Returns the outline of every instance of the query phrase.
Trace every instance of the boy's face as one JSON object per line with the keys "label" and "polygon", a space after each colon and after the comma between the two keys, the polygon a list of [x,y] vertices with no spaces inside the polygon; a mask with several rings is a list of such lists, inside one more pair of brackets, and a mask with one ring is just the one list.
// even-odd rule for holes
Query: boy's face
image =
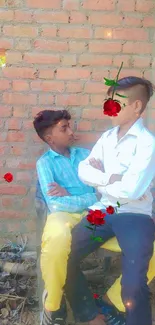
{"label": "boy's face", "polygon": [[133,122],[137,120],[140,116],[141,115],[142,103],[140,100],[131,101],[130,98],[130,92],[126,91],[119,91],[119,94],[125,96],[127,96],[127,98],[122,98],[114,95],[114,99],[120,100],[121,110],[116,117],[110,117],[110,118],[112,122],[113,126],[122,126],[131,122]]}
{"label": "boy's face", "polygon": [[72,144],[73,146],[74,139],[73,132],[70,127],[69,121],[68,121],[64,119],[60,121],[54,126],[49,128],[45,136],[45,141],[51,146],[59,148],[66,148],[71,146]]}

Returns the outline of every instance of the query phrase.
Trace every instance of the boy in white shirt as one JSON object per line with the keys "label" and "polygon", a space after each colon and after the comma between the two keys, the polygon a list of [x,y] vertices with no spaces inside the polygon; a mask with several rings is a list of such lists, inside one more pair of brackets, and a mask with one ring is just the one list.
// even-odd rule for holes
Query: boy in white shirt
{"label": "boy in white shirt", "polygon": [[[100,202],[91,207],[92,210],[99,209],[104,210],[110,205],[116,207],[119,200],[120,208],[117,214],[108,215],[105,217],[106,223],[96,228],[96,236],[103,237],[103,243],[91,240],[91,231],[85,226],[89,226],[89,223],[85,217],[72,231],[72,249],[68,263],[68,272],[65,290],[70,302],[77,305],[79,312],[79,321],[84,322],[89,322],[93,325],[101,325],[105,324],[103,319],[98,318],[98,311],[96,307],[83,274],[80,269],[80,261],[95,250],[110,238],[116,236],[122,251],[122,299],[126,309],[126,325],[152,325],[151,313],[150,296],[149,290],[147,284],[147,275],[148,267],[153,251],[153,245],[155,234],[155,227],[152,218],[152,203],[153,199],[150,190],[150,185],[155,175],[155,138],[144,126],[141,116],[144,112],[148,102],[153,94],[153,86],[149,81],[135,77],[129,77],[118,80],[118,85],[115,90],[115,96],[118,100],[116,93],[120,93],[121,110],[117,116],[111,117],[114,128],[104,133],[98,141],[87,159],[80,163],[79,168],[79,176],[81,180],[87,184],[95,187],[102,195]],[[92,167],[89,163],[90,159],[101,160],[104,166],[104,172]],[[113,87],[109,87],[108,94],[110,98],[113,91]]]}

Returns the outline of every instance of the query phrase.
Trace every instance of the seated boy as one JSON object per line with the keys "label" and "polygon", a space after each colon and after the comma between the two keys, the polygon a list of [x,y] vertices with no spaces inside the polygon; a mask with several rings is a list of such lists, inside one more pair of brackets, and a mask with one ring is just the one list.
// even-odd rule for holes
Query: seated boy
{"label": "seated boy", "polygon": [[46,110],[38,114],[34,121],[34,127],[39,137],[51,147],[37,162],[37,170],[38,178],[44,198],[48,207],[49,212],[43,234],[42,239],[41,264],[41,269],[47,295],[45,302],[45,310],[42,324],[50,324],[50,311],[54,312],[60,308],[61,301],[67,272],[67,262],[71,244],[71,230],[87,213],[86,211],[88,207],[96,202],[97,198],[94,189],[80,181],[78,174],[78,166],[81,161],[87,158],[90,151],[86,149],[73,147],[74,139],[73,133],[70,127],[69,122],[71,118],[70,114],[65,110],[58,111]]}

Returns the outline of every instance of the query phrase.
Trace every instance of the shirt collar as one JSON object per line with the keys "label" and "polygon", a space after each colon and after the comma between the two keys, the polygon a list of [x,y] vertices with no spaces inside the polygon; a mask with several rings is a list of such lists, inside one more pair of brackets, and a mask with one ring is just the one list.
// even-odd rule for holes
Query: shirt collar
{"label": "shirt collar", "polygon": [[[132,135],[137,137],[139,133],[143,128],[144,127],[143,120],[142,118],[139,118],[130,128],[127,132],[123,137],[123,138],[128,135]],[[111,135],[112,132],[113,134],[117,135],[119,128],[119,126],[117,126],[112,129],[110,131],[108,135],[108,136]]]}
{"label": "shirt collar", "polygon": [[131,127],[126,134],[127,135],[132,135],[137,137],[139,133],[144,128],[143,119],[141,118],[139,118]]}
{"label": "shirt collar", "polygon": [[[73,159],[75,156],[77,149],[76,147],[72,147],[68,150],[70,150],[71,158]],[[50,153],[52,154],[53,158],[57,157],[61,157],[64,156],[56,152],[50,148]]]}

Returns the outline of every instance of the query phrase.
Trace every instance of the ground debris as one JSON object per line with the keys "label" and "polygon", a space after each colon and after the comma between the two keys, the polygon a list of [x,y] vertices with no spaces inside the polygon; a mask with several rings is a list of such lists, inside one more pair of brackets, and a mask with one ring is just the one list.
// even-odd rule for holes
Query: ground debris
{"label": "ground debris", "polygon": [[[9,241],[0,249],[0,325],[33,325],[37,324],[35,318],[36,320],[36,311],[38,311],[37,283],[37,279],[36,276],[32,276],[32,274],[37,274],[33,271],[36,270],[36,259],[32,258],[28,259],[29,258],[23,259],[23,253],[26,248],[27,240],[21,236],[19,244],[13,243]],[[23,276],[21,270],[24,270]],[[14,268],[12,273],[12,267]]]}

